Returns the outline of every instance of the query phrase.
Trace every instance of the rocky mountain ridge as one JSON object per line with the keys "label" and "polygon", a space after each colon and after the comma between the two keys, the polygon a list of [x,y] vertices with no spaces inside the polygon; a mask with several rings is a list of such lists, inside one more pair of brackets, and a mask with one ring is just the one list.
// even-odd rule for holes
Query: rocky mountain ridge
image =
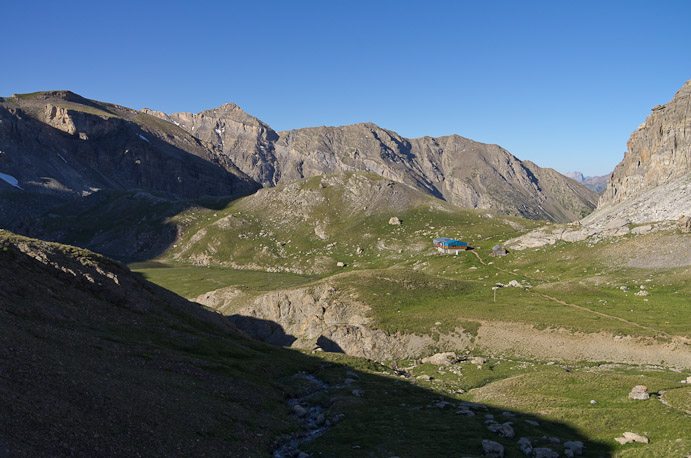
{"label": "rocky mountain ridge", "polygon": [[204,111],[198,114],[184,113],[166,114],[146,109],[144,112],[175,123],[201,139],[212,143],[217,151],[231,160],[244,172],[264,186],[272,186],[330,172],[355,171],[369,172],[409,185],[462,207],[497,209],[508,214],[530,218],[566,222],[582,217],[593,209],[596,197],[593,192],[567,179],[553,169],[543,169],[528,161],[521,161],[499,146],[480,143],[455,135],[445,137],[409,139],[371,123],[365,123],[336,127],[312,127],[276,133],[264,123],[246,114],[235,105],[227,104],[216,109]]}
{"label": "rocky mountain ridge", "polygon": [[225,157],[219,155],[197,138],[170,123],[162,122],[157,118],[125,107],[89,100],[66,90],[26,94],[17,94],[0,100],[0,171],[17,182],[17,186],[5,190],[34,192],[67,198],[79,197],[104,189],[157,191],[169,193],[174,197],[196,198],[206,195],[228,195],[249,194],[258,186]]}

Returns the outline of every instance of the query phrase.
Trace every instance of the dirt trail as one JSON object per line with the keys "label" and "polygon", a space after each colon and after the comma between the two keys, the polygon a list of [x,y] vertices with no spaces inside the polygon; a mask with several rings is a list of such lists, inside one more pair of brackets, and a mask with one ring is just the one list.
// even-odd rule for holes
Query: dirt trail
{"label": "dirt trail", "polygon": [[[586,307],[580,306],[576,304],[568,303],[555,297],[533,291],[530,291],[530,293],[552,301],[562,305],[570,307],[605,318],[614,320],[642,329],[648,330],[667,337],[673,337],[666,332],[650,327],[619,317],[592,310]],[[530,279],[529,277],[492,265],[491,267],[502,272]],[[476,251],[471,251],[483,265],[488,266]],[[680,340],[689,341],[685,338],[680,336],[673,336],[682,339]]]}

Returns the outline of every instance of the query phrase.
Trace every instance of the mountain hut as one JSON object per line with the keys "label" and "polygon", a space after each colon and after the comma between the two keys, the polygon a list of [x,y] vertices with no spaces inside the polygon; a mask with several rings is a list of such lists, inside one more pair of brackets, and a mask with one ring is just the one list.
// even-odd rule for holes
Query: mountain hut
{"label": "mountain hut", "polygon": [[461,250],[468,250],[468,243],[445,237],[440,237],[433,240],[433,244],[439,252],[447,254],[457,254]]}
{"label": "mountain hut", "polygon": [[492,248],[492,256],[501,257],[499,256],[504,256],[508,254],[508,251],[502,246],[498,244]]}

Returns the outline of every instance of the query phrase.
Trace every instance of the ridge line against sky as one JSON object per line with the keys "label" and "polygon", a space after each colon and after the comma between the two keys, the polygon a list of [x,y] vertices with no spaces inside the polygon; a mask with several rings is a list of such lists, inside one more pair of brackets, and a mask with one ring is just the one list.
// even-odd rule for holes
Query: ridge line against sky
{"label": "ridge line against sky", "polygon": [[681,1],[620,1],[598,2],[497,1],[480,5],[471,2],[447,1],[425,4],[404,1],[294,2],[131,2],[32,2],[4,4],[6,37],[0,49],[5,71],[0,74],[0,95],[66,88],[86,97],[140,109],[198,112],[232,102],[278,131],[306,127],[371,122],[409,138],[457,134],[481,142],[499,144],[521,159],[564,172],[577,169],[587,175],[606,175],[622,159],[630,133],[643,122],[653,106],[667,103],[691,75],[688,36],[691,2]]}

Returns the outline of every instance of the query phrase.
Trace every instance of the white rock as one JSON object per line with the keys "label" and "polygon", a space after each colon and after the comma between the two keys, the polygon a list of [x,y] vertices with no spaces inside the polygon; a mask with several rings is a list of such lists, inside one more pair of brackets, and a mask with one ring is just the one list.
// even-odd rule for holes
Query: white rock
{"label": "white rock", "polygon": [[422,359],[422,363],[428,363],[436,365],[448,365],[456,363],[459,360],[455,353],[451,352],[445,352],[443,353],[438,353],[428,357]]}
{"label": "white rock", "polygon": [[623,437],[633,442],[644,443],[649,443],[649,439],[646,437],[636,433],[630,432],[623,432]]}

